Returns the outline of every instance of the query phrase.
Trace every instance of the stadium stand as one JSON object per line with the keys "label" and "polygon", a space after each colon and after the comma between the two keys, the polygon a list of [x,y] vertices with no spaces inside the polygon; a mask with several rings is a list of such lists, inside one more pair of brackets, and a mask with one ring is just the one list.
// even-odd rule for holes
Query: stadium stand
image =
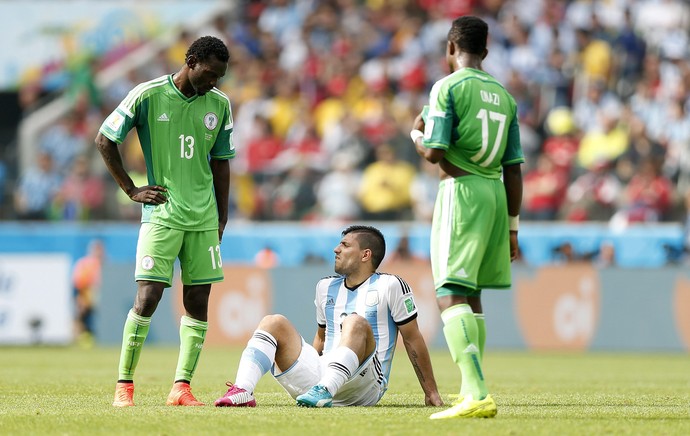
{"label": "stadium stand", "polygon": [[[117,47],[97,58],[87,56],[55,99],[37,107],[31,96],[43,94],[33,81],[20,90],[25,113],[19,137],[21,157],[5,164],[2,205],[4,219],[41,218],[58,221],[137,220],[139,215],[121,198],[91,144],[98,125],[134,84],[175,71],[183,60],[185,47],[198,36],[210,33],[227,41],[231,54],[231,67],[221,87],[233,103],[237,157],[233,164],[231,195],[232,220],[241,221],[294,221],[314,223],[339,223],[360,219],[377,219],[354,186],[364,179],[365,170],[379,161],[382,149],[392,149],[398,162],[409,164],[420,180],[408,184],[412,199],[379,216],[384,220],[422,222],[430,217],[414,205],[433,197],[433,184],[423,184],[424,172],[407,134],[433,83],[447,73],[442,59],[449,22],[460,13],[478,14],[490,23],[491,42],[484,68],[503,82],[519,103],[522,143],[526,154],[524,220],[607,223],[618,231],[636,223],[682,223],[686,216],[685,200],[690,182],[690,58],[688,51],[689,5],[679,0],[657,1],[473,0],[450,2],[431,0],[281,0],[261,1],[245,0],[207,16],[203,21],[133,47]],[[88,178],[70,179],[73,191],[80,181],[99,179],[101,200],[75,205],[66,212],[58,189],[49,195],[42,214],[22,214],[12,194],[32,168],[41,151],[52,154],[58,176],[63,180],[75,165],[88,161]],[[142,157],[134,134],[122,146],[130,169],[140,172]],[[334,210],[332,196],[343,196],[342,209]],[[42,114],[43,122],[35,122],[37,112]]]}

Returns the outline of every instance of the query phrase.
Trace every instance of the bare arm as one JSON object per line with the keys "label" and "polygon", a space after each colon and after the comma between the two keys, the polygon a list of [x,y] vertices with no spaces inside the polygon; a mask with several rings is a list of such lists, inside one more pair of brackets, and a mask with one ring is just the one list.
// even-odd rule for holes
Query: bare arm
{"label": "bare arm", "polygon": [[140,187],[136,187],[124,168],[121,156],[117,144],[109,139],[99,132],[95,140],[98,149],[111,175],[120,187],[133,201],[141,203],[158,205],[166,202],[167,198],[163,193],[167,191],[163,186],[151,185]]}
{"label": "bare arm", "polygon": [[319,326],[315,335],[312,345],[320,356],[323,352],[324,347],[325,343],[325,328]]}
{"label": "bare arm", "polygon": [[[414,143],[417,154],[421,157],[434,164],[438,163],[442,160],[445,155],[445,150],[440,149],[428,148],[423,145],[423,140],[421,137],[414,140]],[[413,130],[418,130],[424,133],[425,127],[425,123],[422,117],[421,112],[415,119],[413,126]]]}
{"label": "bare arm", "polygon": [[228,218],[229,186],[230,173],[229,160],[221,160],[211,159],[210,166],[213,176],[214,191],[217,204],[219,219],[219,226],[218,230],[219,234],[219,241],[222,241],[223,234]]}
{"label": "bare arm", "polygon": [[416,319],[399,327],[409,359],[414,369],[420,384],[425,394],[425,405],[440,406],[444,403],[439,394],[434,376],[429,353],[425,342],[419,330],[417,321]]}
{"label": "bare arm", "polygon": [[[519,163],[515,165],[505,166],[503,168],[503,180],[506,193],[508,210],[508,215],[514,217],[519,215],[521,207],[523,191],[523,185],[521,167]],[[518,250],[518,231],[510,231],[510,242],[511,260],[515,260],[517,258]]]}

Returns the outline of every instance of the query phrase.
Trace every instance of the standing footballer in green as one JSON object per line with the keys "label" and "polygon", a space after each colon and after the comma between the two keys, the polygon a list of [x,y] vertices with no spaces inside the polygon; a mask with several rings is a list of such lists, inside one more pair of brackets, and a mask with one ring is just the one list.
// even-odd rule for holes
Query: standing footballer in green
{"label": "standing footballer in green", "polygon": [[[232,138],[233,121],[228,97],[214,86],[225,75],[229,58],[227,47],[216,37],[204,36],[192,43],[186,55],[185,65],[178,72],[143,83],[134,88],[102,125],[96,138],[96,143],[109,171],[120,187],[134,201],[142,203],[142,222],[137,246],[135,279],[139,285],[136,298],[125,322],[117,383],[113,405],[120,407],[133,406],[133,377],[153,314],[166,288],[171,286],[175,259],[179,258],[182,270],[183,302],[186,313],[180,320],[180,352],[173,386],[167,401],[167,405],[198,406],[203,404],[194,398],[189,384],[195,372],[207,329],[207,311],[211,284],[224,280],[219,246],[228,217],[229,161],[235,154]],[[124,168],[118,146],[132,128],[136,128],[146,162],[148,186],[136,187]]]}
{"label": "standing footballer in green", "polygon": [[510,264],[517,256],[518,219],[522,198],[522,178],[520,165],[524,160],[520,142],[515,100],[494,78],[481,69],[481,64],[487,53],[488,26],[482,19],[464,15],[454,21],[448,35],[446,55],[451,74],[436,82],[431,91],[429,106],[416,118],[411,135],[419,155],[440,166],[440,185],[433,216],[431,242],[431,261],[438,303],[444,325],[444,334],[453,359],[459,367],[462,375],[460,398],[452,408],[431,415],[431,420],[461,417],[494,417],[498,410],[487,388],[481,366],[486,335],[481,299],[482,288],[508,288],[512,285]]}

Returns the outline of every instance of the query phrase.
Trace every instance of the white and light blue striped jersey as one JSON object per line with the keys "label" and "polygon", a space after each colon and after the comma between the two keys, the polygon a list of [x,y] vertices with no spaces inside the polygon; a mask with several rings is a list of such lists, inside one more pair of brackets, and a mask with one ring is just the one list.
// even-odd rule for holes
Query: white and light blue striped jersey
{"label": "white and light blue striped jersey", "polygon": [[316,286],[316,317],[318,325],[325,328],[325,341],[323,353],[325,354],[337,347],[340,341],[342,319],[349,314],[356,313],[366,319],[372,327],[374,337],[377,345],[376,352],[384,376],[388,381],[398,336],[398,326],[405,324],[417,318],[417,309],[412,292],[408,284],[399,276],[383,273],[375,273],[364,282],[354,289],[348,289],[345,285],[345,276],[332,276],[321,279]]}

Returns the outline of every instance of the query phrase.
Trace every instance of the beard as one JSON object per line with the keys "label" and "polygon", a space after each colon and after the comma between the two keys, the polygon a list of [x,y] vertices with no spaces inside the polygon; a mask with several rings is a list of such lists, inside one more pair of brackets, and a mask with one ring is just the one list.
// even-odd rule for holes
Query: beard
{"label": "beard", "polygon": [[336,274],[342,275],[345,276],[351,273],[351,268],[349,268],[345,265],[341,263],[339,264],[336,262],[334,266],[334,270]]}

